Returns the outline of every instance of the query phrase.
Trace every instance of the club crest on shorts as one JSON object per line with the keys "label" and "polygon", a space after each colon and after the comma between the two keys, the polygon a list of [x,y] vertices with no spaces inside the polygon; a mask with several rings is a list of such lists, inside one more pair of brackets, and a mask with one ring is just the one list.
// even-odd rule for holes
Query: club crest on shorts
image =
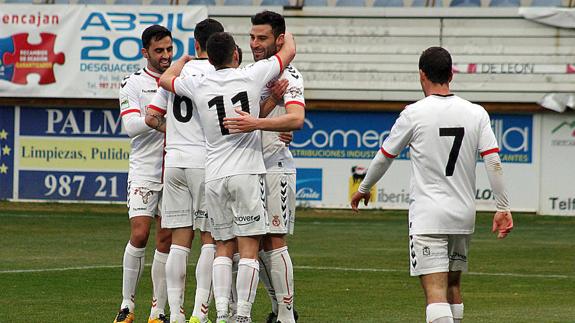
{"label": "club crest on shorts", "polygon": [[279,215],[273,215],[272,224],[273,226],[278,227],[280,226],[280,222]]}
{"label": "club crest on shorts", "polygon": [[425,256],[429,256],[431,254],[430,249],[428,246],[425,246],[422,251],[423,255]]}
{"label": "club crest on shorts", "polygon": [[142,200],[144,204],[147,204],[149,201],[150,196],[152,196],[154,192],[143,188],[135,188],[134,193],[134,194],[139,195],[142,197]]}

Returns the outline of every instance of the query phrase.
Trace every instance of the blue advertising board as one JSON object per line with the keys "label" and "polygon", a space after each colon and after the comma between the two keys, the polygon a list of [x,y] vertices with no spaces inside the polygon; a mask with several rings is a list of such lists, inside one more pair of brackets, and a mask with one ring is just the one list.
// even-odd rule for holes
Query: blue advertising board
{"label": "blue advertising board", "polygon": [[[390,131],[400,113],[394,112],[357,112],[307,111],[303,130],[295,132],[291,150],[294,157],[299,158],[372,159]],[[518,115],[492,114],[491,119],[492,126],[500,147],[500,154],[503,162],[518,163],[531,163],[533,150],[533,115]],[[409,159],[409,150],[406,148],[396,159]]]}
{"label": "blue advertising board", "polygon": [[322,196],[323,190],[322,191],[323,181],[323,172],[321,168],[297,168],[296,187],[296,199],[299,200],[314,201],[318,201],[322,200]]}
{"label": "blue advertising board", "polygon": [[9,199],[13,198],[14,159],[14,140],[15,136],[14,131],[14,107],[0,107],[0,199]]}
{"label": "blue advertising board", "polygon": [[26,200],[109,201],[126,201],[127,189],[127,175],[130,152],[130,142],[121,125],[121,120],[118,109],[52,108],[17,107],[9,109],[2,109],[1,113],[6,114],[12,111],[12,127],[9,131],[13,132],[15,122],[19,131],[13,135],[18,137],[14,151],[18,152],[14,159],[13,175],[9,178],[18,185],[2,181],[2,187],[10,185],[10,194],[2,193],[1,197]]}

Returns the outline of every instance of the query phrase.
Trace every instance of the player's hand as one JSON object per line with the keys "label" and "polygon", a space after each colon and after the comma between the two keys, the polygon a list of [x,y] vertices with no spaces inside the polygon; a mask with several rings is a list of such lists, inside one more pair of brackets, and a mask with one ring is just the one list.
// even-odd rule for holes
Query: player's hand
{"label": "player's hand", "polygon": [[187,63],[189,61],[193,60],[194,58],[193,56],[187,54],[183,55],[180,59],[183,63]]}
{"label": "player's hand", "polygon": [[367,206],[369,202],[370,198],[370,192],[366,193],[362,193],[358,191],[356,191],[353,195],[351,199],[351,207],[353,211],[358,212],[359,208],[358,209],[359,204],[362,199],[364,200],[364,205]]}
{"label": "player's hand", "polygon": [[248,113],[244,111],[237,107],[234,111],[240,115],[239,117],[228,117],[224,118],[223,124],[226,129],[230,130],[230,133],[244,133],[253,131],[258,129],[257,127],[258,123],[258,119],[253,117]]}
{"label": "player's hand", "polygon": [[506,237],[508,233],[510,233],[513,228],[513,221],[511,212],[507,211],[497,211],[494,216],[493,221],[492,232],[498,232],[497,238],[502,239]]}
{"label": "player's hand", "polygon": [[282,142],[287,146],[293,141],[293,136],[292,132],[280,132],[278,136],[279,140]]}
{"label": "player's hand", "polygon": [[286,91],[289,84],[289,81],[285,79],[281,79],[274,82],[273,83],[271,89],[270,87],[272,101],[273,100],[277,105],[277,102],[281,101]]}

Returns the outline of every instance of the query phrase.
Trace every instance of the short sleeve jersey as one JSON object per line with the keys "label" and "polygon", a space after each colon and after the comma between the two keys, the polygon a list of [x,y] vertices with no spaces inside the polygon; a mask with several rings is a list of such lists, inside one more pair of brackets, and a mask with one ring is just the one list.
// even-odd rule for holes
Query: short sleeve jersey
{"label": "short sleeve jersey", "polygon": [[381,148],[383,154],[391,158],[397,156],[405,146],[410,146],[411,172],[409,217],[410,234],[469,234],[474,231],[475,215],[475,201],[476,161],[479,153],[483,156],[490,153],[499,151],[495,136],[491,127],[490,119],[484,108],[454,95],[445,96],[432,95],[404,108]]}
{"label": "short sleeve jersey", "polygon": [[[162,182],[163,145],[164,137],[162,133],[150,128],[148,131],[131,138],[131,149],[129,163],[128,181],[149,181],[158,183]],[[146,108],[156,93],[158,88],[158,80],[160,75],[151,71],[146,68],[143,68],[124,79],[120,90],[119,97],[121,116],[129,114],[137,114],[144,117],[146,113]]]}
{"label": "short sleeve jersey", "polygon": [[[165,166],[170,167],[193,168],[205,168],[206,157],[205,136],[199,120],[198,110],[193,104],[192,100],[187,97],[178,95],[160,88],[149,106],[149,108],[166,114],[166,121]],[[186,63],[180,75],[185,77],[194,75],[199,76],[213,72],[216,69],[211,65],[207,59],[195,59]]]}
{"label": "short sleeve jersey", "polygon": [[[278,132],[262,131],[263,152],[266,169],[269,172],[296,173],[296,166],[293,157],[287,146],[278,139]],[[280,116],[286,113],[285,106],[291,104],[299,105],[303,109],[305,108],[304,89],[303,77],[297,69],[290,64],[285,69],[281,76],[276,79],[286,79],[289,83],[286,91],[282,99],[270,113],[267,117],[275,117]],[[270,96],[271,92],[270,88],[271,84],[267,84],[262,93],[262,100]]]}
{"label": "short sleeve jersey", "polygon": [[245,174],[265,174],[265,167],[263,161],[261,135],[259,131],[244,133],[232,134],[223,125],[224,117],[238,116],[234,109],[239,108],[255,117],[259,117],[260,107],[260,96],[262,89],[267,83],[278,75],[282,69],[282,63],[279,57],[275,56],[269,59],[260,61],[242,68],[229,68],[221,69],[209,74],[192,76],[181,76],[173,80],[173,87],[176,94],[192,98],[193,102],[199,113],[201,124],[206,137],[207,158],[206,163],[206,182],[229,176]]}

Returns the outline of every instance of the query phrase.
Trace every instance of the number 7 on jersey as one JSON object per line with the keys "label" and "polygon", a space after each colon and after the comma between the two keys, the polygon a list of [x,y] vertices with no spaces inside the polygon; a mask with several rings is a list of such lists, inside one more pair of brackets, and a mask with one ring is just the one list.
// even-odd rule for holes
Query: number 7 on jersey
{"label": "number 7 on jersey", "polygon": [[445,171],[446,176],[452,176],[454,172],[455,166],[459,153],[462,143],[464,135],[464,127],[454,127],[452,128],[439,128],[439,132],[440,136],[453,136],[454,138],[453,145],[451,149]]}

